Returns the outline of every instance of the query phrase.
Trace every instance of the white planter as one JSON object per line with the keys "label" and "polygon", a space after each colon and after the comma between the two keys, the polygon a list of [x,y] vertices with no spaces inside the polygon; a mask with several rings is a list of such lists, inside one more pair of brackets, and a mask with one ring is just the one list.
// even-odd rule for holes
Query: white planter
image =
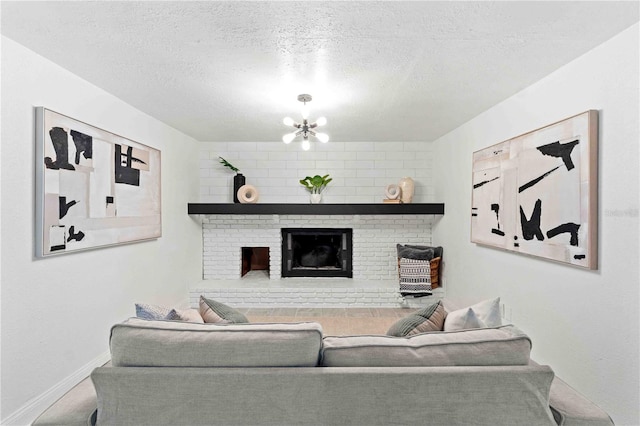
{"label": "white planter", "polygon": [[319,194],[310,194],[310,203],[315,204],[317,204],[321,202],[322,195],[321,193]]}

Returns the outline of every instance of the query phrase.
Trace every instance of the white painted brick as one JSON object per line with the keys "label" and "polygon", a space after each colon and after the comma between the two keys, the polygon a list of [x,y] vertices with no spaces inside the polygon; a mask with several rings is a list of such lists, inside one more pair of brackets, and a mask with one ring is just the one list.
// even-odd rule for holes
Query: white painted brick
{"label": "white painted brick", "polygon": [[355,152],[333,151],[335,152],[328,152],[327,155],[327,159],[328,161],[337,160],[345,161],[352,160],[356,160],[357,158],[357,153]]}
{"label": "white painted brick", "polygon": [[[371,280],[394,279],[397,274],[395,262],[395,243],[430,241],[430,223],[435,219],[431,216],[418,218],[409,215],[392,218],[388,216],[351,216],[347,215],[313,216],[279,215],[275,224],[272,215],[250,216],[204,216],[203,221],[203,277],[208,278],[237,279],[240,272],[239,258],[240,254],[239,246],[270,246],[272,255],[270,261],[270,280],[280,280],[280,227],[335,227],[338,221],[341,225],[354,228],[354,278]],[[227,239],[231,249],[220,249],[220,241]],[[403,229],[402,220],[412,220],[411,228]],[[223,226],[233,226],[228,229],[217,229]],[[291,290],[299,295],[303,292]]]}
{"label": "white painted brick", "polygon": [[256,149],[257,151],[270,153],[271,152],[283,151],[290,152],[290,146],[286,145],[282,142],[277,142],[261,142],[256,144]]}
{"label": "white painted brick", "polygon": [[361,152],[374,151],[375,147],[375,143],[371,142],[350,142],[345,145],[345,151],[352,151]]}
{"label": "white painted brick", "polygon": [[420,159],[405,159],[404,162],[403,167],[406,169],[419,169],[424,168],[424,161]]}
{"label": "white painted brick", "polygon": [[[271,161],[280,160],[291,162],[295,162],[298,157],[296,152],[292,150],[281,150],[283,151],[277,150],[279,151],[270,151],[266,153],[266,158]],[[260,155],[262,155],[262,158],[265,158],[265,153],[260,151]]]}
{"label": "white painted brick", "polygon": [[388,170],[392,170],[398,173],[398,175],[402,175],[404,168],[404,160],[391,160],[386,158],[384,159],[376,159],[374,164],[376,168],[383,168]]}
{"label": "white painted brick", "polygon": [[403,151],[403,146],[401,142],[376,142],[374,146],[375,151],[382,151],[388,154],[390,152]]}
{"label": "white painted brick", "polygon": [[[292,179],[296,179],[296,177],[298,182],[299,180],[297,170],[293,169],[279,168],[269,168],[266,176],[271,177],[279,177]],[[265,188],[272,191],[278,189],[289,191],[286,187],[270,186],[264,185],[264,189]],[[263,187],[263,182],[261,181],[257,186]]]}
{"label": "white painted brick", "polygon": [[298,160],[304,160],[302,161],[313,160],[315,161],[320,160],[326,160],[327,158],[327,152],[322,152],[314,150],[311,150],[306,152],[302,151],[298,151]]}
{"label": "white painted brick", "polygon": [[412,152],[416,153],[421,152],[433,152],[433,145],[428,142],[403,142],[403,151],[408,152]]}
{"label": "white painted brick", "polygon": [[365,170],[373,169],[375,166],[375,162],[372,160],[357,160],[353,161],[345,161],[345,168],[354,169],[358,172],[362,172],[360,171]]}
{"label": "white painted brick", "polygon": [[385,158],[385,154],[384,152],[376,151],[368,151],[364,152],[357,152],[357,160],[384,160]]}
{"label": "white painted brick", "polygon": [[338,160],[334,159],[332,160],[317,160],[315,166],[318,171],[318,174],[322,175],[327,174],[322,170],[332,169],[336,170],[345,168],[345,160]]}

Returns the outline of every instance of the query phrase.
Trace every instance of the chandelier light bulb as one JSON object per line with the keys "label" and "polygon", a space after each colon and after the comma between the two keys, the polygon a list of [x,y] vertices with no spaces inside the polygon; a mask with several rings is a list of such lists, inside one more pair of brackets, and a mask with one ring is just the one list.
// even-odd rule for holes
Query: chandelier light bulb
{"label": "chandelier light bulb", "polygon": [[326,125],[327,121],[328,120],[324,117],[319,117],[316,122],[317,126],[322,126]]}
{"label": "chandelier light bulb", "polygon": [[308,139],[303,139],[302,144],[302,148],[304,151],[308,151],[310,148],[310,143]]}
{"label": "chandelier light bulb", "polygon": [[293,119],[289,117],[285,117],[283,120],[284,125],[289,126],[293,126],[295,123]]}
{"label": "chandelier light bulb", "polygon": [[291,143],[296,136],[296,133],[294,132],[286,134],[282,137],[283,142],[286,144],[287,144]]}
{"label": "chandelier light bulb", "polygon": [[323,133],[316,133],[316,137],[319,141],[323,143],[327,143],[329,141],[329,137],[327,134]]}

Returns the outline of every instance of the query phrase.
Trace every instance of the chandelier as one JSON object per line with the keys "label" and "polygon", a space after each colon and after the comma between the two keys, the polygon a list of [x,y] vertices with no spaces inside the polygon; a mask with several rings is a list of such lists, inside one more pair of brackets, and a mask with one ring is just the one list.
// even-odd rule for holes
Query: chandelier
{"label": "chandelier", "polygon": [[326,134],[313,131],[316,127],[325,125],[327,121],[325,117],[318,118],[316,122],[310,124],[308,121],[309,111],[306,103],[312,101],[312,96],[308,94],[301,94],[297,96],[298,101],[303,102],[302,113],[303,122],[299,123],[295,122],[291,117],[285,117],[282,122],[287,126],[291,126],[299,130],[284,135],[282,139],[285,144],[290,144],[297,136],[302,136],[302,149],[306,151],[310,149],[310,145],[309,136],[313,136],[323,143],[327,143],[330,137]]}

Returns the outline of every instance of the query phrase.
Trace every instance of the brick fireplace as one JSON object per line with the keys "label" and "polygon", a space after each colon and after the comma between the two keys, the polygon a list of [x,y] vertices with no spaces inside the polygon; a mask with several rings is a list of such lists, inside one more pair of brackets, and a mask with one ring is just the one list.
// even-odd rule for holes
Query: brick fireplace
{"label": "brick fireplace", "polygon": [[[435,215],[259,215],[217,214],[201,216],[203,237],[203,280],[191,289],[191,305],[197,307],[197,298],[202,294],[236,306],[298,306],[323,306],[330,307],[363,306],[396,307],[406,302],[400,298],[398,289],[396,243],[432,245],[431,230]],[[283,228],[303,229],[308,228],[347,228],[352,230],[352,278],[282,278],[282,232]],[[265,273],[257,276],[251,273],[242,277],[242,251],[248,247],[268,248],[269,266]],[[412,300],[408,302],[418,307],[442,296],[440,288],[432,297]]]}

